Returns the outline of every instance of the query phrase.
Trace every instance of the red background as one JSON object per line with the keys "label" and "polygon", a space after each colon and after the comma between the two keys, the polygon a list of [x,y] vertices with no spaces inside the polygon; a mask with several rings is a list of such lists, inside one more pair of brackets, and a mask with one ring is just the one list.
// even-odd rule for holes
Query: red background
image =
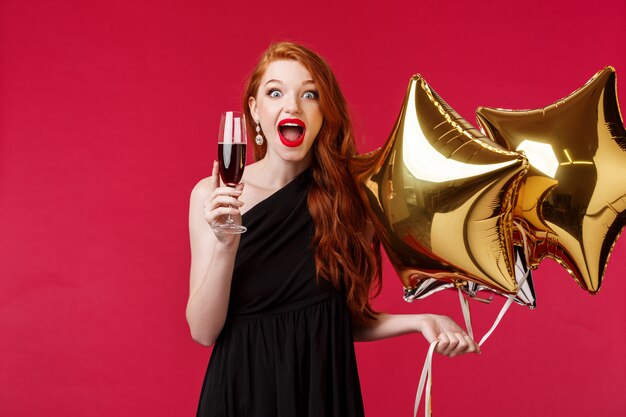
{"label": "red background", "polygon": [[[220,112],[239,106],[243,80],[262,50],[273,40],[288,39],[306,43],[328,59],[337,74],[352,111],[363,152],[383,144],[398,114],[409,77],[419,71],[448,103],[471,122],[478,105],[514,108],[541,107],[570,93],[606,65],[616,66],[622,93],[626,71],[626,3],[622,0],[591,1],[531,0],[508,5],[503,2],[372,1],[299,3],[290,2],[130,1],[35,1],[1,0],[0,15],[0,416],[193,416],[210,351],[191,341],[185,320],[189,258],[187,223],[188,194],[196,181],[209,174]],[[544,262],[535,275],[538,309],[513,306],[480,355],[452,359],[437,357],[434,364],[434,410],[438,416],[619,416],[626,409],[625,304],[626,243],[621,238],[609,264],[601,293],[590,297],[553,261]],[[364,400],[368,417],[410,415],[417,381],[427,346],[419,334],[357,346]],[[402,302],[400,285],[388,265],[384,290],[377,307],[394,312],[435,312],[460,317],[456,294],[450,291],[410,305]],[[475,329],[481,335],[495,317],[503,298],[490,306],[474,306]]]}

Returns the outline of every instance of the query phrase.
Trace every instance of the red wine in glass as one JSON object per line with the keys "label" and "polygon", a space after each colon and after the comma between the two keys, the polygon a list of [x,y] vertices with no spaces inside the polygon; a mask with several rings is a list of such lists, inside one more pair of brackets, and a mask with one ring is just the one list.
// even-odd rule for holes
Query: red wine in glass
{"label": "red wine in glass", "polygon": [[[247,137],[246,132],[245,115],[240,112],[229,111],[222,114],[218,139],[218,151],[219,171],[223,183],[230,187],[234,187],[241,181],[246,161],[246,145]],[[225,222],[213,225],[213,229],[218,233],[231,234],[237,234],[244,233],[247,229],[245,226],[235,223],[229,214]]]}
{"label": "red wine in glass", "polygon": [[218,143],[218,156],[220,168],[220,175],[224,183],[229,186],[234,187],[240,182],[246,162],[246,143]]}

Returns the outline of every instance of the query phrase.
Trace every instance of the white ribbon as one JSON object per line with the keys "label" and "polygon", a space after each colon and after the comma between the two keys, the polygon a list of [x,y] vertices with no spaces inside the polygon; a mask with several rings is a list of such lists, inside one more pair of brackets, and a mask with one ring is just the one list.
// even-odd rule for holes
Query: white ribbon
{"label": "white ribbon", "polygon": [[[432,413],[431,406],[432,374],[432,362],[434,351],[439,341],[435,340],[430,345],[425,361],[417,390],[414,408],[414,417],[417,417],[418,410],[423,392],[424,386],[426,384],[425,401],[425,417],[431,417]],[[478,345],[482,346],[495,330],[504,316],[506,312],[515,299],[517,293],[507,295],[507,300],[501,309],[494,323],[488,332],[483,336]],[[471,321],[471,315],[469,305],[469,300],[465,297],[459,288],[459,297],[468,334],[474,339]],[[529,268],[518,284],[518,291],[525,282],[531,272]]]}
{"label": "white ribbon", "polygon": [[458,293],[461,306],[466,327],[469,336],[473,339],[473,332],[471,320],[471,316],[469,304],[469,300],[464,296],[462,291],[459,287]]}
{"label": "white ribbon", "polygon": [[431,398],[432,380],[431,376],[432,372],[432,361],[434,350],[439,341],[436,340],[431,343],[428,351],[426,357],[421,376],[416,394],[414,409],[414,417],[416,417],[425,384],[426,384],[425,416],[431,416]]}

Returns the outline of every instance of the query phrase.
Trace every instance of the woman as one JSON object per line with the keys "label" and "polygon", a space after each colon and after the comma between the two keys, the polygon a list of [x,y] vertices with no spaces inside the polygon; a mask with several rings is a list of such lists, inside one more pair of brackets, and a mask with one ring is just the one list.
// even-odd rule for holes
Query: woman
{"label": "woman", "polygon": [[[192,257],[187,317],[193,339],[206,346],[215,345],[204,383],[197,416],[363,416],[363,409],[352,340],[369,341],[420,331],[429,342],[438,340],[437,352],[450,356],[479,350],[475,342],[449,318],[430,314],[388,315],[374,312],[369,303],[370,288],[379,284],[381,267],[378,245],[373,244],[371,229],[348,170],[348,160],[356,151],[345,102],[334,76],[325,62],[312,51],[293,43],[279,43],[271,46],[263,55],[251,75],[244,93],[244,103],[249,131],[259,131],[254,149],[257,162],[246,167],[242,182],[237,188],[220,187],[217,162],[213,167],[212,176],[199,182],[192,192],[190,206],[190,230]],[[249,228],[244,235],[226,235],[213,232],[211,225],[230,214]]]}

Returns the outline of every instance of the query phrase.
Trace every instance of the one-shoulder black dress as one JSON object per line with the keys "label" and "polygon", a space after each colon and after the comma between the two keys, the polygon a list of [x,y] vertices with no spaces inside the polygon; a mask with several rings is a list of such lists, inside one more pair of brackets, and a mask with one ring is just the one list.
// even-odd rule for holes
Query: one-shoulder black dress
{"label": "one-shoulder black dress", "polygon": [[343,292],[336,290],[324,280],[316,280],[314,254],[311,245],[314,230],[307,204],[307,197],[312,174],[307,170],[281,189],[243,214],[243,222],[249,229],[241,238],[234,269],[227,320],[215,344],[203,385],[197,415],[204,417],[340,417],[363,416],[363,407],[352,338],[350,317]]}

